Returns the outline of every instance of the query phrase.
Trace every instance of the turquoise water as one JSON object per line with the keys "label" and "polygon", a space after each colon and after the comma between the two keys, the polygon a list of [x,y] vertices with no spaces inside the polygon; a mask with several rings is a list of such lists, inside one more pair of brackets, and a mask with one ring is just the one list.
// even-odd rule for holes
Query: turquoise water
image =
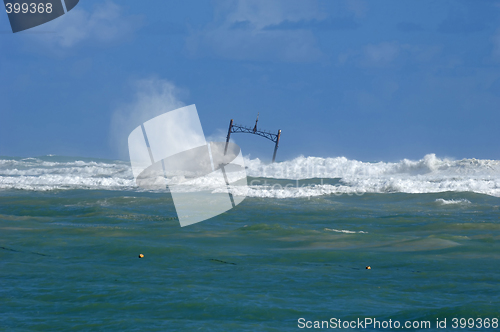
{"label": "turquoise water", "polygon": [[335,319],[348,320],[370,317],[380,320],[407,320],[430,321],[434,330],[436,319],[447,319],[450,330],[452,318],[499,318],[500,292],[500,198],[471,192],[407,193],[366,193],[362,195],[327,195],[291,198],[248,197],[237,207],[212,219],[184,228],[180,228],[169,194],[129,190],[59,189],[46,191],[6,189],[0,191],[0,329],[7,331],[194,331],[297,331],[299,317],[309,321]]}

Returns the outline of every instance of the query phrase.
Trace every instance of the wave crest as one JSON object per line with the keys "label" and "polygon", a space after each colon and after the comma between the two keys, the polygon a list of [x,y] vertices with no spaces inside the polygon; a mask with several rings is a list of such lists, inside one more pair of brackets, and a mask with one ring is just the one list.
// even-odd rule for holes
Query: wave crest
{"label": "wave crest", "polygon": [[[450,191],[455,192],[474,192],[500,197],[500,161],[471,159],[453,160],[445,158],[441,159],[434,154],[429,154],[416,161],[405,159],[398,162],[364,162],[341,157],[331,158],[309,157],[301,156],[291,160],[272,164],[264,164],[258,159],[245,159],[248,177],[269,179],[269,184],[251,185],[246,195],[253,197],[290,198],[330,195],[377,193],[433,193]],[[62,189],[137,190],[129,163],[121,161],[101,160],[52,156],[36,158],[0,158],[0,189],[49,190]],[[295,181],[305,179],[339,179],[334,183],[325,183],[317,181],[310,185],[295,185]],[[235,187],[232,194],[244,195]],[[289,180],[290,185],[283,184],[283,180]],[[208,188],[211,183],[205,184]]]}

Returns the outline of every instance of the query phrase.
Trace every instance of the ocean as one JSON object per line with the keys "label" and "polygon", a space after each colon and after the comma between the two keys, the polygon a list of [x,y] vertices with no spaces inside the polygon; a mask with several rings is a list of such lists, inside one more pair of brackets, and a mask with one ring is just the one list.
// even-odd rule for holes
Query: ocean
{"label": "ocean", "polygon": [[498,330],[500,296],[500,161],[471,159],[451,160],[430,154],[419,160],[404,160],[397,162],[364,162],[343,158],[301,157],[269,165],[257,159],[246,160],[249,189],[243,202],[220,216],[181,228],[169,192],[140,190],[136,187],[129,163],[113,160],[52,156],[29,158],[0,157],[0,331],[266,331],[331,330]]}

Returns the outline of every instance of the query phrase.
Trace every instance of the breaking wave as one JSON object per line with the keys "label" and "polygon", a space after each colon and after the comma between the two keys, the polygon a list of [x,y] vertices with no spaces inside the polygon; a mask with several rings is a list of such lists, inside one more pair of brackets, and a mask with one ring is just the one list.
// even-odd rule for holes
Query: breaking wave
{"label": "breaking wave", "polygon": [[[415,161],[405,159],[398,162],[365,162],[339,157],[335,158],[301,157],[279,163],[266,164],[257,159],[246,159],[247,173],[250,178],[266,179],[267,183],[257,182],[251,183],[247,192],[239,192],[239,188],[232,188],[233,194],[254,197],[288,198],[329,195],[376,193],[419,193],[458,192],[474,192],[500,197],[500,161],[471,159],[454,160],[437,157],[432,153],[419,160]],[[35,158],[0,158],[0,189],[15,189],[40,191],[62,189],[125,190],[137,190],[129,163],[122,161],[101,160],[52,156]],[[295,180],[313,179],[312,183],[307,185],[298,185]],[[444,200],[439,204],[457,204]],[[335,183],[326,180],[336,179]]]}
{"label": "breaking wave", "polygon": [[39,158],[9,159],[0,159],[0,189],[13,189],[43,191],[61,189],[102,189],[115,190],[132,189],[136,187],[131,170],[130,164],[125,162],[117,161],[67,160],[70,158],[53,156],[48,156]]}
{"label": "breaking wave", "polygon": [[440,198],[438,199],[436,199],[435,202],[440,204],[441,205],[462,205],[471,204],[471,202],[469,200],[465,199],[460,199],[456,200],[450,199],[452,200],[447,200]]}
{"label": "breaking wave", "polygon": [[[472,192],[479,193],[500,197],[500,161],[494,160],[463,159],[461,160],[441,159],[432,154],[428,154],[423,159],[416,161],[405,159],[398,162],[378,162],[374,163],[351,160],[344,157],[331,158],[301,157],[285,162],[268,165],[262,163],[257,159],[246,161],[248,175],[278,179],[340,179],[337,184],[317,185],[301,190],[304,196],[310,196],[330,194],[398,193]],[[296,192],[298,188],[290,188],[289,192],[291,196],[301,196]],[[282,192],[276,191],[274,196],[278,197],[283,196]],[[252,196],[251,189],[248,195]]]}
{"label": "breaking wave", "polygon": [[328,228],[324,228],[325,231],[330,231],[340,233],[352,234],[359,233],[365,233],[365,234],[369,232],[362,231],[358,231],[342,230],[332,229]]}

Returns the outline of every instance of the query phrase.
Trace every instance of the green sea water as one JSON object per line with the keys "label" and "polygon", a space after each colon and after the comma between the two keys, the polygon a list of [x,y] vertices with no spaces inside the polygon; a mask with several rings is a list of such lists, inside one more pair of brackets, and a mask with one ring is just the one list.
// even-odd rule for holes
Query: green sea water
{"label": "green sea water", "polygon": [[448,192],[417,194],[399,193],[367,193],[363,195],[328,195],[284,199],[248,197],[237,207],[214,218],[186,227],[180,228],[171,199],[167,194],[121,190],[60,190],[38,191],[9,189],[0,191],[0,331],[299,331],[299,318],[312,322],[335,319],[350,321],[368,317],[383,321],[430,321],[436,331],[436,320],[447,320],[447,330],[452,330],[452,318],[500,319],[500,198],[469,192]]}

